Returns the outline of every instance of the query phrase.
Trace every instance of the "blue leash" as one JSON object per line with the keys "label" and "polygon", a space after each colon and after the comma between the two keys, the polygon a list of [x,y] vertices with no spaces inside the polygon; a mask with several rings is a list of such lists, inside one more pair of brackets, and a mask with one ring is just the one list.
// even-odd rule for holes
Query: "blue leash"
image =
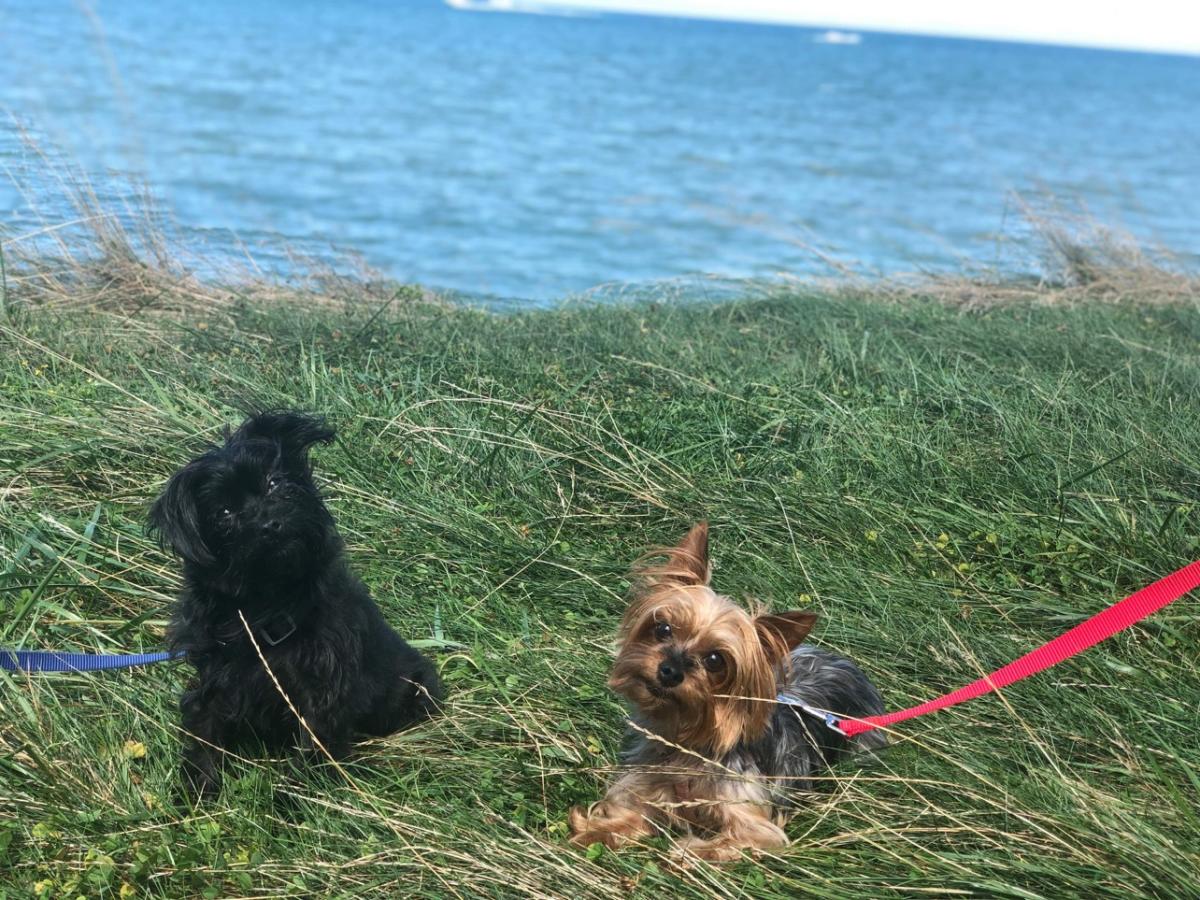
{"label": "blue leash", "polygon": [[106,654],[72,653],[54,651],[0,650],[0,669],[11,671],[34,672],[81,672],[135,667],[184,657],[184,652],[163,652],[144,654]]}

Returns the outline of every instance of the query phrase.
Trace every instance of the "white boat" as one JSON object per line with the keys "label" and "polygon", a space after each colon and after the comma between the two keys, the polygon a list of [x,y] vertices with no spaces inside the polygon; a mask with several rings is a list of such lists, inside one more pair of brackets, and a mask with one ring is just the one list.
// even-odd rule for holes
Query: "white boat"
{"label": "white boat", "polygon": [[513,0],[445,0],[446,4],[457,9],[474,11],[505,12],[514,10]]}
{"label": "white boat", "polygon": [[588,11],[556,6],[552,3],[541,3],[534,0],[443,0],[448,6],[461,10],[479,12],[499,12],[570,16],[575,17],[590,17],[594,14]]}
{"label": "white boat", "polygon": [[829,30],[814,36],[814,42],[825,44],[850,45],[856,45],[860,44],[862,40],[862,36],[858,33],[835,30]]}

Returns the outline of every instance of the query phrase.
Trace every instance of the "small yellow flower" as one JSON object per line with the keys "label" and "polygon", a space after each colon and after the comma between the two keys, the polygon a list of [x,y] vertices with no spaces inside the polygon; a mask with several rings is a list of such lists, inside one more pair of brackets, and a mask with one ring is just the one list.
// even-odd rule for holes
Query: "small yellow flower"
{"label": "small yellow flower", "polygon": [[994,545],[998,543],[998,535],[994,532],[989,532],[986,536],[986,541],[989,543]]}
{"label": "small yellow flower", "polygon": [[46,893],[52,889],[54,885],[53,881],[49,879],[44,879],[33,884],[33,891],[36,897]]}
{"label": "small yellow flower", "polygon": [[118,895],[121,900],[128,900],[136,895],[136,889],[129,882],[123,882],[119,889]]}
{"label": "small yellow flower", "polygon": [[876,542],[878,539],[878,533],[875,529],[870,529],[865,532],[865,536],[867,541],[872,542]]}
{"label": "small yellow flower", "polygon": [[39,841],[62,837],[62,832],[55,829],[47,823],[39,822],[33,826],[31,831],[34,839]]}
{"label": "small yellow flower", "polygon": [[146,757],[147,751],[144,743],[138,741],[128,740],[123,744],[123,754],[128,759],[142,759]]}

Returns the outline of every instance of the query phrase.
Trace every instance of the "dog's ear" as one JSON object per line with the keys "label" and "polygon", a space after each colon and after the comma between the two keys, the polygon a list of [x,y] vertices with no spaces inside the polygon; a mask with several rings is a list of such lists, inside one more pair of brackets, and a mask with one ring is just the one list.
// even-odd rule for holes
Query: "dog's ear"
{"label": "dog's ear", "polygon": [[153,503],[148,515],[148,527],[150,532],[157,535],[161,547],[172,549],[180,558],[200,565],[210,565],[214,558],[202,535],[197,493],[204,476],[204,467],[194,462],[189,464],[174,474],[161,494]]}
{"label": "dog's ear", "polygon": [[678,545],[666,551],[667,561],[663,566],[655,568],[654,573],[658,581],[674,581],[687,585],[707,585],[710,577],[709,555],[708,522],[702,521],[694,526]]}
{"label": "dog's ear", "polygon": [[328,444],[335,438],[335,431],[322,418],[294,411],[260,412],[248,418],[228,440],[232,442],[253,439],[270,439],[278,442],[285,456],[306,460],[308,451],[312,445],[319,443]]}
{"label": "dog's ear", "polygon": [[816,614],[810,612],[793,610],[774,614],[763,614],[755,617],[754,624],[760,642],[773,663],[779,662],[804,641],[813,628],[817,618]]}

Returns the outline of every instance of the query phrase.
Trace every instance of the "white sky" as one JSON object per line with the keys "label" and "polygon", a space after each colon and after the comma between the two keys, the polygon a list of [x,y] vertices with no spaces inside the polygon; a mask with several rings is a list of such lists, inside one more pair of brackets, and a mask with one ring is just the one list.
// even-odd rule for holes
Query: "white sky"
{"label": "white sky", "polygon": [[1079,0],[878,0],[670,0],[552,0],[556,6],[794,23],[820,26],[1020,40],[1040,42],[1168,51],[1200,54],[1200,3],[1195,0],[1136,0],[1083,2]]}

